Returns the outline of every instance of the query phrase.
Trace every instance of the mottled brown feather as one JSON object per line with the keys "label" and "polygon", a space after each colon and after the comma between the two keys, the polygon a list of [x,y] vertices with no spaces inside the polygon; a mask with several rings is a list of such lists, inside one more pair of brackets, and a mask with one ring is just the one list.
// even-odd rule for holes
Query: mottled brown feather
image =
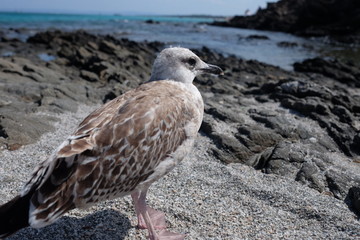
{"label": "mottled brown feather", "polygon": [[[187,92],[177,84],[170,81],[160,81],[147,83],[109,102],[93,112],[81,122],[74,134],[63,144],[56,154],[54,162],[58,162],[55,166],[46,162],[37,171],[28,184],[38,183],[38,188],[31,200],[34,206],[36,218],[51,222],[71,208],[84,206],[89,203],[106,199],[114,195],[121,195],[133,191],[139,183],[146,181],[160,163],[180,146],[185,139],[196,136],[197,128],[190,137],[184,129],[186,125],[195,118],[197,109],[203,107],[201,102],[189,102],[188,99],[192,99],[191,92]],[[58,174],[60,170],[67,173]],[[199,128],[201,122],[196,122]],[[64,163],[68,159],[72,160]],[[49,176],[45,174],[51,172]]]}

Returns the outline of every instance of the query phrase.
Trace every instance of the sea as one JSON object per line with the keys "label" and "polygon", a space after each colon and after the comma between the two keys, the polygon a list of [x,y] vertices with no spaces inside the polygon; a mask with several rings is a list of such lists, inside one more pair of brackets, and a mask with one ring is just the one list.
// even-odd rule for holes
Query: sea
{"label": "sea", "polygon": [[292,70],[294,63],[318,56],[330,58],[346,54],[352,56],[353,52],[360,53],[359,49],[348,45],[335,45],[326,38],[304,38],[285,33],[213,26],[208,24],[214,21],[225,20],[225,18],[209,16],[172,16],[138,15],[74,14],[28,13],[22,13],[0,12],[0,32],[8,38],[17,38],[23,41],[40,31],[59,29],[63,31],[85,30],[94,34],[112,35],[117,38],[127,38],[136,41],[158,41],[163,42],[168,46],[179,46],[191,48],[200,48],[204,46],[225,55],[233,55],[248,60],[253,59],[280,67],[287,70]]}

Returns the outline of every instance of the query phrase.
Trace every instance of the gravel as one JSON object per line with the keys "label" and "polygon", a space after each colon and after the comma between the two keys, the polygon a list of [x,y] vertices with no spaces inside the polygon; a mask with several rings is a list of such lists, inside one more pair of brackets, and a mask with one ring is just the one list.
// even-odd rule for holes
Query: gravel
{"label": "gravel", "polygon": [[[181,164],[170,173],[151,187],[148,196],[148,203],[155,208],[165,212],[169,230],[186,234],[186,239],[360,239],[360,226],[358,217],[350,210],[344,202],[333,197],[321,194],[317,191],[288,178],[276,175],[263,173],[243,164],[223,164],[208,151],[213,144],[209,138],[199,135],[194,150]],[[130,196],[124,198],[103,202],[85,210],[72,210],[55,223],[47,227],[40,229],[25,228],[7,239],[142,239],[146,239],[147,231],[136,229],[136,218]],[[0,204],[9,200],[17,194],[37,163],[43,160],[74,130],[76,126],[95,106],[80,105],[77,113],[68,113],[56,115],[62,121],[55,123],[56,132],[44,134],[36,144],[24,146],[16,151],[0,150]],[[54,115],[53,113],[41,113],[45,115]]]}

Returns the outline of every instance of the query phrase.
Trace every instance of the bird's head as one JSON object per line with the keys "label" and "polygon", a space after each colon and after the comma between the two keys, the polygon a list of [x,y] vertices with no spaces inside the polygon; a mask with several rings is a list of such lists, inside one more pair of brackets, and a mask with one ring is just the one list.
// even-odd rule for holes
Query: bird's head
{"label": "bird's head", "polygon": [[195,77],[201,74],[206,73],[220,75],[224,74],[221,68],[217,66],[208,64],[203,61],[195,54],[187,48],[173,47],[171,48],[167,48],[161,51],[155,60],[152,70],[150,81],[164,80],[168,79],[184,83],[192,83]]}

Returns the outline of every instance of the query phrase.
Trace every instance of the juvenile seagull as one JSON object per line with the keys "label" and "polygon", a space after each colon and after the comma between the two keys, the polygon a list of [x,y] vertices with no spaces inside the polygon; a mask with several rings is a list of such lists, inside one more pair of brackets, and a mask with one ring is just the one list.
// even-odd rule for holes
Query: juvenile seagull
{"label": "juvenile seagull", "polygon": [[22,228],[29,226],[39,228],[51,224],[71,209],[87,207],[97,202],[131,194],[138,219],[138,227],[147,228],[150,240],[169,239],[177,240],[184,239],[184,235],[169,232],[165,230],[165,217],[163,213],[146,206],[146,193],[151,184],[173,169],[186,155],[190,151],[202,121],[204,107],[202,98],[199,91],[192,83],[196,75],[204,73],[222,74],[222,70],[218,67],[206,63],[188,49],[176,47],[163,50],[158,56],[154,63],[150,80],[146,83],[116,98],[93,112],[81,122],[75,132],[62,143],[49,159],[38,165],[29,181],[25,185],[20,195],[0,207],[0,238],[7,237]]}

